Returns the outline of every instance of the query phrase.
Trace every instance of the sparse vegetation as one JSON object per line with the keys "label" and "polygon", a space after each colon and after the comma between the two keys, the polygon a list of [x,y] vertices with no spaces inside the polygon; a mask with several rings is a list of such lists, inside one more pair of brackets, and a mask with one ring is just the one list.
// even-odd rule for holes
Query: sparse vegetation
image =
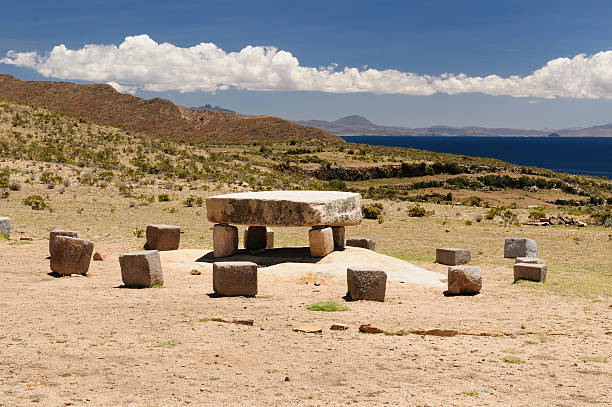
{"label": "sparse vegetation", "polygon": [[311,311],[335,312],[342,311],[347,311],[351,309],[344,305],[335,302],[329,301],[324,302],[316,302],[307,306],[306,308]]}

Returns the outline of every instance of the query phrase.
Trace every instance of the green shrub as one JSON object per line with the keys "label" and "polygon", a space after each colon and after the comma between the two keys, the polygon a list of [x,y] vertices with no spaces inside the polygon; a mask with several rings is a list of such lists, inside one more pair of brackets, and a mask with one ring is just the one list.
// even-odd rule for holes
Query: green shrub
{"label": "green shrub", "polygon": [[168,194],[159,194],[158,197],[158,201],[161,202],[169,202],[170,200],[170,198]]}
{"label": "green shrub", "polygon": [[38,195],[32,195],[27,197],[22,201],[24,205],[29,206],[34,210],[43,210],[49,208],[49,206],[45,199],[42,196]]}
{"label": "green shrub", "polygon": [[347,191],[347,186],[345,182],[341,180],[337,179],[333,179],[328,181],[326,186],[328,190],[343,191]]}
{"label": "green shrub", "polygon": [[538,220],[546,216],[546,212],[544,209],[544,208],[539,207],[531,209],[529,214],[529,218],[533,220]]}
{"label": "green shrub", "polygon": [[416,205],[409,207],[407,211],[409,216],[412,217],[423,217],[431,215],[433,213],[432,211],[428,211],[423,207],[417,204]]}
{"label": "green shrub", "polygon": [[185,207],[193,207],[195,206],[202,207],[204,202],[203,198],[191,195],[183,202],[183,203]]}
{"label": "green shrub", "polygon": [[372,203],[374,204],[369,204],[365,205],[362,207],[362,211],[364,218],[369,219],[377,219],[382,216],[383,209],[383,205],[380,203]]}
{"label": "green shrub", "polygon": [[481,198],[477,196],[470,196],[462,201],[463,204],[468,206],[481,207],[482,205],[482,198]]}

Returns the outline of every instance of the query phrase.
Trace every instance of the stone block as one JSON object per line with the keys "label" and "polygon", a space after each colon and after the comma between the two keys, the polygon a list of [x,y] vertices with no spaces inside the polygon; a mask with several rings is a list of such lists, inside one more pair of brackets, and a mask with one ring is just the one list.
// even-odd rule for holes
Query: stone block
{"label": "stone block", "polygon": [[125,253],[119,256],[119,260],[123,284],[127,287],[134,288],[149,288],[155,285],[163,285],[163,275],[159,251],[155,250],[140,251]]}
{"label": "stone block", "polygon": [[330,253],[334,250],[334,244],[332,228],[330,227],[317,227],[309,230],[309,237],[310,253],[312,257],[323,257]]}
{"label": "stone block", "polygon": [[257,293],[257,264],[250,262],[215,262],[213,265],[213,289],[215,293],[225,296],[255,296]]}
{"label": "stone block", "polygon": [[50,267],[53,272],[63,275],[78,274],[87,274],[92,256],[94,245],[92,241],[60,235],[53,238],[53,254],[50,261]]}
{"label": "stone block", "polygon": [[262,191],[258,192],[244,192],[213,196],[206,199],[207,220],[216,223],[247,225],[288,226],[294,227],[303,226],[329,225],[334,226],[346,226],[360,224],[362,219],[361,206],[361,195],[357,193],[330,191]]}
{"label": "stone block", "polygon": [[471,258],[471,254],[469,250],[462,249],[456,248],[436,248],[436,262],[442,264],[451,266],[458,265],[466,264],[470,262]]}
{"label": "stone block", "polygon": [[517,238],[509,237],[505,239],[504,252],[504,258],[529,257],[538,257],[538,252],[536,242],[530,239],[526,238]]}
{"label": "stone block", "polygon": [[479,293],[482,287],[482,272],[479,266],[450,266],[448,269],[448,293],[453,295],[466,294],[474,294]]}
{"label": "stone block", "polygon": [[180,240],[180,229],[178,226],[168,225],[148,225],[146,229],[146,241],[147,249],[152,250],[165,251],[172,250],[176,250],[179,248]]}
{"label": "stone block", "polygon": [[238,230],[236,226],[234,226],[223,224],[216,224],[213,228],[213,251],[214,257],[225,257],[235,255],[238,251]]}
{"label": "stone block", "polygon": [[80,238],[79,232],[75,231],[61,230],[54,230],[50,232],[49,241],[49,252],[51,257],[53,257],[55,251],[55,247],[54,242],[56,237],[59,236],[63,236],[76,238]]}
{"label": "stone block", "polygon": [[361,300],[384,301],[386,289],[387,274],[382,270],[377,268],[370,267],[366,268],[347,268],[347,277],[348,295],[353,300]]}
{"label": "stone block", "polygon": [[6,236],[6,237],[10,237],[11,223],[9,218],[7,217],[0,217],[0,234],[2,234]]}
{"label": "stone block", "polygon": [[521,280],[521,279],[534,281],[539,282],[545,282],[546,279],[547,267],[545,264],[537,263],[516,263],[514,266],[514,281]]}
{"label": "stone block", "polygon": [[545,262],[544,260],[537,257],[519,257],[515,258],[515,263],[527,263],[544,264]]}
{"label": "stone block", "polygon": [[334,243],[334,249],[337,250],[342,250],[345,248],[346,244],[346,240],[345,227],[343,226],[332,226],[333,239]]}
{"label": "stone block", "polygon": [[[250,226],[245,229],[244,236],[244,245],[245,249],[250,250],[258,250],[262,249],[267,248],[268,244],[268,228],[264,226]],[[273,239],[273,231],[272,233],[272,241]]]}
{"label": "stone block", "polygon": [[349,238],[351,239],[346,239],[346,246],[358,247],[368,249],[374,251],[375,251],[376,244],[374,240],[369,238]]}

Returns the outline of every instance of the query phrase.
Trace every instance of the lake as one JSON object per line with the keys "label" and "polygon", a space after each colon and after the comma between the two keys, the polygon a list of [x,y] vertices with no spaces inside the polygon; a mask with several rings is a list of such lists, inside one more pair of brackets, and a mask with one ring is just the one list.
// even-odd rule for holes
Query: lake
{"label": "lake", "polygon": [[433,136],[341,136],[345,141],[373,145],[390,146],[412,148],[444,153],[451,153],[463,155],[494,158],[512,163],[549,169],[554,171],[607,177],[612,179],[612,138],[598,137],[479,137],[461,136],[455,137]]}

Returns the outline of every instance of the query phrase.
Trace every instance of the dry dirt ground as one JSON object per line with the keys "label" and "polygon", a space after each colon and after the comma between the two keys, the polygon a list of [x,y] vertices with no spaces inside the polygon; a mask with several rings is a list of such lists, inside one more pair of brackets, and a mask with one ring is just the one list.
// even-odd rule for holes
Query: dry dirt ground
{"label": "dry dirt ground", "polygon": [[[612,372],[609,361],[612,344],[611,302],[566,296],[508,283],[512,273],[508,266],[485,267],[483,292],[478,296],[445,297],[440,289],[389,283],[386,303],[348,302],[349,312],[309,312],[305,306],[316,301],[333,300],[344,304],[345,285],[322,280],[320,286],[307,279],[292,281],[261,275],[257,298],[211,298],[212,278],[209,272],[198,275],[171,269],[165,272],[165,288],[135,290],[122,288],[117,256],[126,249],[120,243],[98,243],[96,249],[105,254],[105,261],[92,262],[88,277],[49,277],[48,242],[43,239],[24,245],[0,244],[1,325],[0,340],[0,405],[15,406],[38,404],[51,406],[78,405],[166,406],[183,405],[405,405],[424,406],[459,405],[566,406],[608,404],[612,403]],[[453,329],[467,333],[451,337],[390,333],[436,328]],[[309,323],[323,327],[323,334],[297,333],[292,328]],[[253,327],[209,320],[214,317],[228,319],[254,319]],[[358,326],[367,322],[388,332],[384,334],[359,333]],[[348,331],[330,331],[332,322],[350,325]],[[443,272],[443,266],[428,264],[428,269]]]}
{"label": "dry dirt ground", "polygon": [[[464,221],[485,213],[486,209],[433,205],[434,216],[416,219],[405,216],[406,203],[385,202],[385,223],[369,220],[347,232],[349,236],[375,237],[380,252],[405,259],[428,270],[445,273],[445,267],[433,263],[434,247],[457,246],[472,249],[473,263],[482,266],[484,287],[480,296],[444,297],[443,289],[389,282],[385,303],[343,301],[347,286],[337,281],[313,278],[282,278],[262,272],[257,298],[212,298],[212,274],[191,275],[187,269],[165,268],[165,288],[135,290],[122,288],[117,255],[142,247],[143,239],[133,233],[151,223],[177,223],[184,231],[181,248],[209,249],[211,230],[202,207],[186,208],[180,202],[195,191],[171,192],[172,201],[129,208],[130,199],[120,197],[116,191],[70,186],[63,195],[34,186],[27,185],[0,203],[1,215],[13,218],[13,240],[0,242],[0,406],[59,406],[306,405],[388,405],[431,406],[454,405],[547,406],[606,405],[612,404],[612,284],[612,242],[609,229],[557,227],[544,228],[507,226],[485,221],[467,226]],[[54,227],[80,230],[84,238],[92,239],[106,260],[92,262],[88,277],[49,277],[48,231]],[[512,260],[502,259],[504,236],[534,237],[550,268],[547,283],[512,283]],[[305,229],[281,229],[276,231],[278,245],[298,245],[306,243]],[[31,193],[48,194],[54,212],[32,210],[20,201]],[[345,304],[351,309],[343,312],[307,311],[307,304],[330,300]],[[460,330],[464,334],[446,338],[405,332],[436,328]],[[303,334],[292,329],[305,323],[322,326],[323,334]],[[210,318],[254,319],[253,327],[214,321]],[[386,331],[380,334],[359,333],[358,327],[367,322]],[[350,325],[347,331],[330,331],[332,322]],[[32,242],[17,240],[23,237],[34,238]],[[157,194],[164,190],[142,191]]]}

